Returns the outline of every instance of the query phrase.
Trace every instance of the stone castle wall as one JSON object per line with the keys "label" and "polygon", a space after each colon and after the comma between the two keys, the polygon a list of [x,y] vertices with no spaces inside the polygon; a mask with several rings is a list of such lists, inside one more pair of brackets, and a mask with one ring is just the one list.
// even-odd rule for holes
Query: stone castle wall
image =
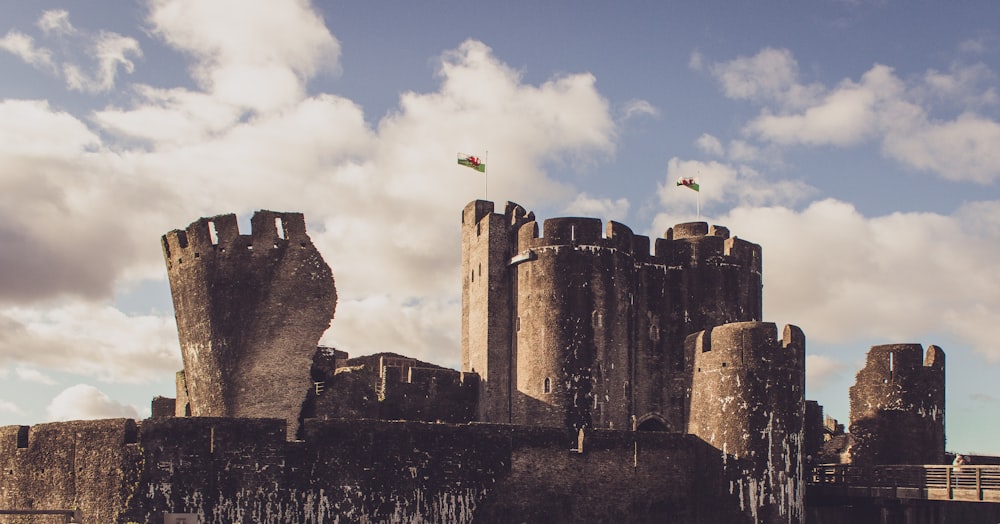
{"label": "stone castle wall", "polygon": [[718,452],[697,438],[678,434],[608,431],[587,432],[580,453],[577,436],[571,430],[482,424],[457,425],[404,422],[306,420],[300,441],[287,442],[285,420],[193,417],[148,419],[139,424],[120,420],[49,424],[32,428],[25,448],[18,448],[21,426],[0,427],[0,450],[5,461],[0,486],[4,507],[25,507],[29,498],[51,504],[78,505],[86,524],[162,522],[164,512],[194,514],[204,523],[439,522],[662,522],[666,514],[676,523],[751,522],[731,495]]}
{"label": "stone castle wall", "polygon": [[[50,423],[31,426],[0,426],[0,509],[81,509],[87,523],[100,524],[120,522],[126,506],[136,494],[143,463],[138,429],[135,421],[128,419],[108,419],[103,420]],[[4,516],[4,523],[19,524],[46,517],[22,517]]]}
{"label": "stone castle wall", "polygon": [[885,464],[940,464],[944,462],[945,446],[945,356],[942,349],[935,345],[928,346],[925,357],[921,344],[889,344],[872,347],[867,355],[865,367],[857,373],[856,382],[850,389],[850,433],[853,439],[851,450],[852,463],[862,465]]}

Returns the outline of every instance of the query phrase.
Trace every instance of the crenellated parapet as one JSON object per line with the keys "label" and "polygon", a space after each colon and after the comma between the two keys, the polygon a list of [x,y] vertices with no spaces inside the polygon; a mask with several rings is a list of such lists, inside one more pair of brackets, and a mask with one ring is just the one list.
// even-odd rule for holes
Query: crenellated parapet
{"label": "crenellated parapet", "polygon": [[802,478],[805,410],[804,385],[805,337],[799,327],[787,325],[778,339],[776,324],[760,322],[741,322],[714,327],[689,336],[685,344],[692,381],[687,432],[699,436],[726,456],[727,475],[737,484],[743,507],[755,522],[794,522],[803,517],[805,486]]}
{"label": "crenellated parapet", "polygon": [[925,352],[921,344],[887,344],[872,347],[867,355],[865,367],[857,373],[855,385],[850,388],[850,432],[853,438],[851,453],[852,463],[864,465],[883,464],[934,464],[944,462],[945,428],[945,356],[941,347],[930,345]]}
{"label": "crenellated parapet", "polygon": [[529,221],[520,226],[517,233],[516,253],[523,256],[530,251],[551,247],[574,246],[581,248],[615,250],[634,257],[636,263],[694,267],[705,264],[721,264],[741,266],[758,275],[762,271],[761,250],[759,245],[731,236],[728,228],[701,222],[682,223],[668,229],[662,238],[655,239],[654,252],[650,252],[651,242],[649,236],[637,235],[627,226],[618,222],[608,221],[604,228],[600,219],[575,217],[547,218],[543,223],[543,234],[540,235],[537,222]]}
{"label": "crenellated parapet", "polygon": [[306,392],[312,387],[309,371],[313,354],[335,311],[336,293],[332,273],[306,232],[303,214],[257,211],[252,218],[250,235],[240,234],[235,214],[198,219],[185,229],[171,231],[162,237],[162,246],[170,282],[184,365],[184,377],[179,377],[177,414],[200,416],[267,417],[287,419],[294,434]]}

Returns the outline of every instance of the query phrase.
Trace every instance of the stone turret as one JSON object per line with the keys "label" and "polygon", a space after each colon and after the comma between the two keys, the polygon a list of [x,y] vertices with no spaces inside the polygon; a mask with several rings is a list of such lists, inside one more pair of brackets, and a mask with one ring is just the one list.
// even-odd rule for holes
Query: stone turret
{"label": "stone turret", "polygon": [[921,344],[889,344],[873,346],[868,353],[865,367],[857,373],[855,385],[850,388],[850,430],[853,440],[850,452],[852,463],[862,465],[889,464],[940,464],[944,462],[945,446],[945,356],[942,349],[935,345],[928,346],[925,357]]}
{"label": "stone turret", "polygon": [[287,419],[291,436],[296,433],[303,402],[312,384],[309,373],[318,342],[333,318],[337,297],[332,273],[306,233],[303,214],[256,211],[251,221],[252,235],[240,235],[235,214],[198,219],[183,230],[173,230],[161,238],[170,283],[184,366],[183,375],[178,377],[177,415],[228,417],[267,417]]}
{"label": "stone turret", "polygon": [[805,401],[804,388],[805,335],[797,326],[785,326],[782,338],[778,339],[775,323],[741,322],[716,327],[686,337],[686,350],[690,357],[689,371],[692,375],[690,414],[687,432],[696,435],[724,453],[726,474],[737,487],[732,491],[739,496],[741,505],[754,522],[796,522],[804,516],[803,454]]}

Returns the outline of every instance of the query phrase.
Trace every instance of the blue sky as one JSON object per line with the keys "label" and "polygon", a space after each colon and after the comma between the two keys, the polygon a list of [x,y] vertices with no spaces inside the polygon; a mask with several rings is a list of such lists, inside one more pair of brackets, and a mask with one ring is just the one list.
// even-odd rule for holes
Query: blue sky
{"label": "blue sky", "polygon": [[619,220],[641,234],[660,235],[668,226],[697,218],[695,194],[673,186],[679,176],[699,177],[702,217],[764,247],[765,320],[799,325],[808,335],[807,396],[846,424],[848,391],[870,345],[903,342],[941,345],[948,357],[948,450],[1000,454],[1000,345],[1000,280],[994,261],[1000,259],[1000,11],[994,2],[819,1],[815,2],[360,2],[141,0],[126,2],[0,2],[0,425],[119,415],[146,416],[153,395],[174,396],[173,375],[181,366],[159,236],[203,216],[236,212],[245,233],[256,208],[305,212],[310,233],[335,273],[340,299],[335,320],[322,341],[357,355],[389,350],[456,367],[460,362],[459,210],[486,190],[483,177],[454,163],[455,153],[489,154],[489,200],[518,202],[541,217],[580,215]]}

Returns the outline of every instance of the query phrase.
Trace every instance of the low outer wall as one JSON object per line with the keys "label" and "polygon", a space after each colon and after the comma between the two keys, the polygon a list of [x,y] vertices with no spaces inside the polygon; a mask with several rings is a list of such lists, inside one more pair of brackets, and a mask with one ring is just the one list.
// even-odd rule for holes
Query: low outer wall
{"label": "low outer wall", "polygon": [[137,492],[127,508],[126,521],[159,523],[164,512],[195,513],[207,523],[454,522],[669,522],[688,523],[743,522],[739,508],[727,503],[729,482],[720,478],[721,455],[702,441],[687,435],[600,431],[586,435],[582,455],[574,449],[579,440],[568,430],[479,424],[457,425],[405,422],[307,420],[303,427],[304,442],[284,442],[284,421],[269,419],[150,419],[142,423],[141,440],[145,465]]}
{"label": "low outer wall", "polygon": [[[142,464],[135,422],[128,418],[41,424],[33,426],[0,426],[0,509],[23,510],[80,509],[87,523],[102,524],[121,522],[122,511],[133,494]],[[4,516],[0,522],[7,524],[34,522],[55,522],[58,517]]]}

